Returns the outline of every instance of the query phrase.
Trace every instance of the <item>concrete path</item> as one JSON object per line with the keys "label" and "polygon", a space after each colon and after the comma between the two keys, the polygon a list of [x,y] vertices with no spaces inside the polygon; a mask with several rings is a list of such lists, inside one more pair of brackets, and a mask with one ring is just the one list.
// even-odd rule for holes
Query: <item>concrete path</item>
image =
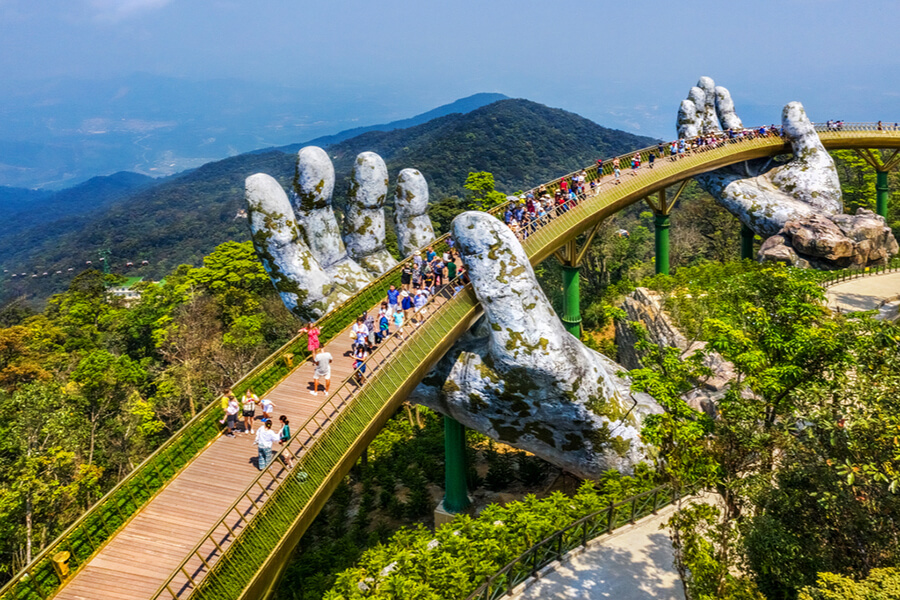
{"label": "concrete path", "polygon": [[843,312],[880,310],[879,318],[893,320],[897,315],[897,301],[900,296],[900,272],[890,273],[859,278],[835,285],[827,289],[826,295],[828,306]]}
{"label": "concrete path", "polygon": [[516,600],[584,600],[605,599],[628,600],[684,600],[682,585],[674,566],[672,546],[667,531],[659,528],[674,512],[673,506],[660,510],[659,515],[649,515],[632,526],[622,527],[609,536],[598,537],[584,549],[571,552],[558,563],[551,563],[537,577],[522,584],[509,598]]}

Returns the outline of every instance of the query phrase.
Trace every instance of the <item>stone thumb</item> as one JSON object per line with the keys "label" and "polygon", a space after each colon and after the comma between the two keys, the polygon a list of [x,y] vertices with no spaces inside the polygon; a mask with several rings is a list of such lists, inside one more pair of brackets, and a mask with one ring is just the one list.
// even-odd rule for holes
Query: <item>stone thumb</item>
{"label": "stone thumb", "polygon": [[508,227],[495,217],[483,212],[469,211],[456,216],[452,225],[453,234],[477,296],[491,325],[491,352],[494,358],[514,364],[524,362],[538,363],[549,362],[552,356],[556,361],[565,347],[576,341],[565,329],[538,283],[529,260],[522,246]]}

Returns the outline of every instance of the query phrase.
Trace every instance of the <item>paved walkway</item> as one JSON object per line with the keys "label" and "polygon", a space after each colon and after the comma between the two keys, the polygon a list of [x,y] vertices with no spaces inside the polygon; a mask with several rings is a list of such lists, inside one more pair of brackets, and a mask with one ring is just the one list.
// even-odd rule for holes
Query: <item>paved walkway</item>
{"label": "paved walkway", "polygon": [[528,581],[524,590],[510,596],[514,600],[584,600],[605,599],[628,600],[684,600],[682,585],[674,566],[672,545],[667,532],[659,527],[674,513],[674,506],[668,506],[656,515],[649,515],[632,526],[621,527],[610,536],[599,537],[584,550],[571,552],[554,568],[536,580]]}
{"label": "paved walkway", "polygon": [[879,318],[891,320],[895,319],[898,313],[896,300],[900,299],[900,272],[890,273],[859,278],[835,285],[827,289],[826,295],[828,306],[846,312],[880,310]]}

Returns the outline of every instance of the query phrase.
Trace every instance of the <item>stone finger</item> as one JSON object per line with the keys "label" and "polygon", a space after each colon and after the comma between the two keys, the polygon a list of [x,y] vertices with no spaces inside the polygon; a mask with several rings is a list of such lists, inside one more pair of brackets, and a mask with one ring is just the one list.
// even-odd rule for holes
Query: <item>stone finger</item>
{"label": "stone finger", "polygon": [[434,241],[435,237],[432,223],[427,213],[429,197],[428,185],[423,175],[416,169],[407,168],[402,170],[398,176],[395,197],[395,222],[399,248],[402,255],[407,256],[416,250],[426,246]]}
{"label": "stone finger", "polygon": [[352,290],[362,289],[371,279],[370,274],[352,260],[349,255],[340,234],[340,230],[331,204],[335,178],[334,169],[331,160],[323,149],[313,146],[302,148],[298,153],[292,200],[299,228],[310,250],[323,269],[334,279],[336,284]]}
{"label": "stone finger", "polygon": [[271,280],[286,306],[295,314],[304,319],[314,319],[322,316],[350,295],[349,291],[333,285],[331,279],[318,263],[299,232],[290,201],[279,183],[269,175],[259,173],[248,177],[245,182],[245,194],[252,240],[255,250]]}
{"label": "stone finger", "polygon": [[791,145],[793,152],[793,159],[784,166],[773,170],[771,180],[780,189],[786,192],[795,199],[829,214],[839,214],[843,212],[842,198],[839,178],[833,158],[825,149],[801,102],[790,102],[782,110],[782,124],[784,135]]}
{"label": "stone finger", "polygon": [[385,221],[383,208],[388,186],[388,175],[386,166],[383,160],[378,154],[371,152],[364,152],[357,155],[348,193],[348,204],[344,226],[344,240],[349,256],[374,276],[380,275],[398,263],[387,250],[385,243]]}
{"label": "stone finger", "polygon": [[715,106],[717,115],[722,128],[726,130],[731,129],[738,130],[743,129],[743,124],[739,117],[736,115],[734,103],[729,91],[725,87],[719,86],[715,86]]}

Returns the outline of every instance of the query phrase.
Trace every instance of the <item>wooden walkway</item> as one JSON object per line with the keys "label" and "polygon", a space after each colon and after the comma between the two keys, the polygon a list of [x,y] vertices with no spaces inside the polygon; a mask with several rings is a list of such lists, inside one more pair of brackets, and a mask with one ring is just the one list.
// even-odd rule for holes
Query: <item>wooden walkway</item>
{"label": "wooden walkway", "polygon": [[[256,419],[253,435],[241,433],[243,425],[239,424],[234,437],[220,436],[199,455],[108,542],[106,546],[58,592],[55,598],[66,600],[148,600],[178,568],[180,564],[258,475],[255,430],[262,424]],[[278,415],[287,414],[294,432],[353,374],[349,326],[323,347],[333,355],[330,396],[325,396],[321,379],[319,395],[312,395],[313,364],[307,360],[262,397],[272,399],[276,429]],[[415,329],[415,323],[406,322],[402,337],[395,333],[381,344],[367,364],[370,373],[389,357]],[[188,597],[191,591],[185,576],[180,575],[173,584],[180,597]],[[207,571],[199,561],[187,567],[197,581]],[[224,528],[218,542],[224,549],[234,540]],[[245,515],[255,511],[249,500],[237,507]],[[238,534],[243,522],[236,513],[231,528]],[[218,555],[216,548],[209,544],[209,549],[202,549],[209,559]],[[441,302],[437,299],[429,304],[429,312]],[[261,491],[257,501],[265,500]]]}

